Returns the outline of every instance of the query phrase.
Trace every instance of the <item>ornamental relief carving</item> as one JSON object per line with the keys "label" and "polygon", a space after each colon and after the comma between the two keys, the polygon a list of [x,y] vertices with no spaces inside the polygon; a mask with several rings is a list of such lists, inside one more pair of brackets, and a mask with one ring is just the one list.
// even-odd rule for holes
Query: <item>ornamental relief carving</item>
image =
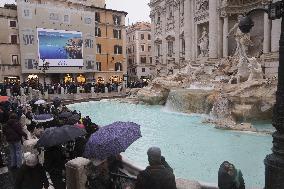
{"label": "ornamental relief carving", "polygon": [[195,13],[194,18],[195,22],[201,21],[207,19],[209,16],[209,0],[196,0],[195,7]]}

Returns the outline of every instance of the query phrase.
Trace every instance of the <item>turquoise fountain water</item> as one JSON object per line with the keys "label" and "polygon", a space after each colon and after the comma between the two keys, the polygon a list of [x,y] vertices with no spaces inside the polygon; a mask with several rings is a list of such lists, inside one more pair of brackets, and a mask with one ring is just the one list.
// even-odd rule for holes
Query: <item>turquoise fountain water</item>
{"label": "turquoise fountain water", "polygon": [[[146,152],[149,147],[154,146],[159,146],[162,150],[162,152],[166,159],[174,169],[176,177],[178,177],[210,183],[217,183],[217,174],[220,164],[225,160],[232,162],[238,168],[242,170],[246,183],[248,187],[259,187],[264,186],[264,167],[263,160],[268,153],[269,155],[272,144],[272,137],[269,135],[235,132],[219,130],[215,129],[209,125],[202,123],[203,118],[199,115],[190,115],[171,112],[167,111],[161,106],[150,106],[121,103],[110,101],[101,101],[99,102],[89,102],[69,105],[70,108],[81,112],[83,116],[89,115],[93,121],[100,125],[106,125],[116,121],[132,121],[140,124],[143,137],[131,145],[125,153],[129,159],[143,166],[147,166],[147,157]],[[259,122],[258,125],[263,126]]]}

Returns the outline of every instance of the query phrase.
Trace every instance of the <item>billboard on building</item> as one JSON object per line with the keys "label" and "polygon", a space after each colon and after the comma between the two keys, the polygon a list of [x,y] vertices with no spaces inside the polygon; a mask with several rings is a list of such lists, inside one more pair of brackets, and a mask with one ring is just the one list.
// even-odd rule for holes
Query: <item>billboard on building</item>
{"label": "billboard on building", "polygon": [[83,67],[83,45],[82,32],[72,31],[59,30],[49,29],[37,28],[38,46],[39,66],[42,66],[44,61],[49,62],[49,66],[54,67],[59,67],[63,66],[68,67]]}

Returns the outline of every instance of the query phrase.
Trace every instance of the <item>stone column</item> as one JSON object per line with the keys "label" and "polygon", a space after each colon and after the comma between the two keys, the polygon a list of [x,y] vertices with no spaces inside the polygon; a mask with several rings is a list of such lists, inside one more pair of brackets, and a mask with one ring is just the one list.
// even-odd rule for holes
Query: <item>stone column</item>
{"label": "stone column", "polygon": [[185,8],[184,15],[184,30],[185,48],[186,48],[185,55],[186,60],[193,59],[193,45],[192,43],[193,37],[192,26],[193,28],[192,21],[192,15],[193,17],[192,8],[192,4],[191,6],[192,1],[188,0],[184,1],[184,10]]}
{"label": "stone column", "polygon": [[212,0],[210,1],[209,2],[209,58],[218,58],[218,22],[219,18],[217,8],[217,1]]}
{"label": "stone column", "polygon": [[269,53],[271,50],[271,20],[269,20],[268,15],[269,14],[264,14],[264,33],[263,48],[263,53]]}
{"label": "stone column", "polygon": [[224,57],[223,56],[223,35],[224,37],[223,30],[223,24],[224,26],[223,19],[221,18],[217,19],[219,20],[218,29],[218,58]]}
{"label": "stone column", "polygon": [[228,16],[227,16],[225,17],[224,17],[223,32],[223,57],[228,57],[228,37],[229,27],[228,20]]}
{"label": "stone column", "polygon": [[281,31],[281,20],[283,19],[276,19],[278,20],[274,20],[272,21],[271,38],[271,52],[278,52],[279,50],[279,43]]}
{"label": "stone column", "polygon": [[87,170],[86,168],[87,166],[90,162],[90,160],[80,157],[77,158],[72,160],[66,163],[66,188],[69,189],[84,189],[86,188],[87,176]]}

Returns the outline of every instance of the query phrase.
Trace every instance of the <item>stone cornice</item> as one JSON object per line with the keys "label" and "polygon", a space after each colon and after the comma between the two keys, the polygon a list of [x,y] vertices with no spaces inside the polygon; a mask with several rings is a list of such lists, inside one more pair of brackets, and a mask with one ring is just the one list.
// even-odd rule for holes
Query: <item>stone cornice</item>
{"label": "stone cornice", "polygon": [[255,8],[264,7],[265,5],[268,1],[266,0],[257,0],[246,3],[238,5],[232,4],[230,4],[230,1],[226,4],[222,6],[219,8],[219,12],[221,17],[226,17],[227,15],[236,14],[242,14],[247,12]]}

